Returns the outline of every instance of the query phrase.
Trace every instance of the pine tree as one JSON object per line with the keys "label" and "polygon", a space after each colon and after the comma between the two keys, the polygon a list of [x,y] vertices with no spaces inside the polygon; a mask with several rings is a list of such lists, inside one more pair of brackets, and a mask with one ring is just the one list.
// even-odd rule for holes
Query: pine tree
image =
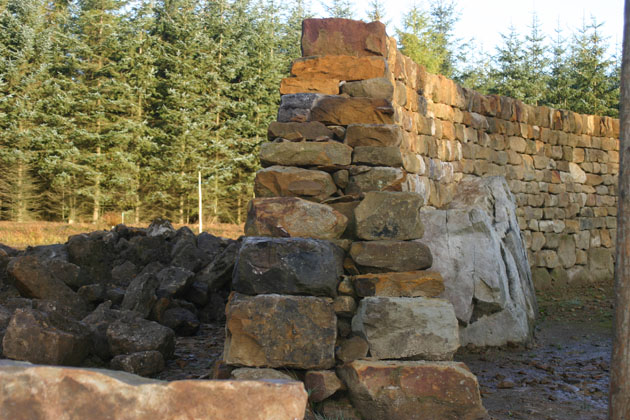
{"label": "pine tree", "polygon": [[521,100],[525,100],[526,96],[526,57],[524,52],[523,43],[519,35],[516,31],[515,27],[510,26],[507,34],[501,34],[503,44],[497,47],[497,53],[495,57],[495,68],[491,71],[492,85],[491,92]]}
{"label": "pine tree", "polygon": [[454,26],[459,18],[456,11],[458,6],[454,0],[440,0],[431,2],[429,13],[429,30],[431,41],[435,50],[439,52],[439,56],[441,60],[438,72],[448,77],[452,77],[455,72],[455,52],[461,48],[461,41],[454,38],[453,34]]}
{"label": "pine tree", "polygon": [[534,105],[542,104],[549,82],[547,71],[549,60],[547,57],[547,48],[544,43],[545,38],[541,31],[540,22],[535,12],[532,17],[532,23],[530,27],[530,33],[526,35],[525,42],[524,73],[525,71],[524,98],[525,102]]}
{"label": "pine tree", "polygon": [[321,2],[321,3],[325,10],[328,17],[334,18],[338,18],[353,19],[354,17],[353,6],[350,0],[330,0],[327,2]]}
{"label": "pine tree", "polygon": [[567,52],[567,41],[562,35],[562,31],[559,24],[555,30],[555,37],[551,49],[552,54],[549,66],[549,81],[544,99],[544,103],[555,108],[569,109],[569,99],[571,95],[571,74],[568,61]]}
{"label": "pine tree", "polygon": [[401,52],[411,58],[417,63],[426,67],[427,71],[434,73],[439,73],[447,57],[447,52],[439,44],[435,42],[436,36],[431,27],[427,13],[414,4],[410,10],[405,15],[403,21],[403,30],[396,30]]}
{"label": "pine tree", "polygon": [[386,13],[383,3],[379,0],[371,0],[369,4],[369,8],[367,12],[368,19],[371,21],[378,21],[386,23],[385,19]]}

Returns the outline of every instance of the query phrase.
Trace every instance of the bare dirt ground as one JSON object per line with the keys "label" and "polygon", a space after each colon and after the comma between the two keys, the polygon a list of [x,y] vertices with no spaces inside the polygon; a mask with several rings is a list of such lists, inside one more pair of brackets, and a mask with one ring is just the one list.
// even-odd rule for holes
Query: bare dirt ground
{"label": "bare dirt ground", "polygon": [[[531,346],[525,347],[476,350],[463,349],[456,355],[456,359],[465,362],[478,377],[484,404],[492,419],[573,420],[606,419],[609,377],[609,365],[612,341],[612,284],[538,293],[539,315],[535,331],[535,341]],[[212,365],[221,358],[224,338],[224,324],[203,324],[198,336],[190,337],[178,337],[176,349],[176,358],[168,362],[167,369],[157,377],[164,380],[207,379],[212,377]]]}
{"label": "bare dirt ground", "polygon": [[612,284],[608,284],[539,294],[538,300],[540,316],[535,329],[535,342],[528,348],[488,349],[476,352],[464,349],[459,352],[455,359],[465,362],[478,377],[484,403],[492,419],[592,420],[606,419],[607,413],[610,359],[612,344]]}

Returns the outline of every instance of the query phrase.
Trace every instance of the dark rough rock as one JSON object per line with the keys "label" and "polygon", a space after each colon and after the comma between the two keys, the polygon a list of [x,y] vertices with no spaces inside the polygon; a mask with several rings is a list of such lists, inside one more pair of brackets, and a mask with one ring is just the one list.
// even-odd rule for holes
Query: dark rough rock
{"label": "dark rough rock", "polygon": [[427,246],[420,242],[414,241],[374,241],[354,242],[351,247],[350,251],[350,255],[362,273],[373,273],[393,271],[401,272],[427,269],[431,267],[433,261],[431,252]]}
{"label": "dark rough rock", "polygon": [[121,370],[130,373],[142,376],[152,376],[162,371],[165,367],[165,363],[163,355],[158,351],[145,351],[122,355],[115,356],[110,362],[110,368],[116,370]]}
{"label": "dark rough rock", "polygon": [[234,241],[230,243],[216,259],[198,272],[195,276],[193,281],[203,283],[207,285],[207,291],[212,292],[220,289],[230,282],[238,253],[241,245],[241,241]]}
{"label": "dark rough rock", "polygon": [[111,279],[113,284],[127,288],[132,281],[137,275],[140,270],[135,264],[130,261],[124,261],[124,262],[114,267],[111,272]]}
{"label": "dark rough rock", "polygon": [[268,130],[268,139],[272,140],[276,138],[282,138],[292,140],[302,139],[309,140],[313,140],[321,138],[333,138],[333,132],[323,124],[319,122],[274,122],[276,121],[270,123]]}
{"label": "dark rough rock", "polygon": [[96,283],[107,283],[111,281],[111,271],[113,267],[114,246],[117,240],[117,234],[114,232],[99,231],[88,234],[81,234],[70,237],[67,244],[67,248],[70,262],[80,267],[78,282],[82,285]]}
{"label": "dark rough rock", "polygon": [[86,301],[90,303],[101,303],[105,300],[107,287],[105,285],[98,283],[92,284],[83,286],[78,289],[77,294]]}
{"label": "dark rough rock", "polygon": [[87,356],[91,347],[90,332],[85,324],[62,316],[54,312],[45,312],[32,309],[16,309],[7,327],[3,340],[3,352],[6,357],[19,360],[24,360],[33,363],[78,366]]}
{"label": "dark rough rock", "polygon": [[161,324],[171,328],[179,336],[190,336],[196,334],[200,327],[200,323],[195,314],[187,309],[180,307],[176,307],[174,308],[166,309],[162,315]]}
{"label": "dark rough rock", "polygon": [[316,101],[325,95],[323,95],[312,93],[300,93],[296,94],[281,95],[281,102],[278,111],[277,121],[285,123],[288,122],[300,122],[307,121],[310,115],[310,111]]}
{"label": "dark rough rock", "polygon": [[274,293],[295,295],[336,296],[337,292],[337,286],[343,273],[343,263],[344,253],[340,248],[326,241],[303,238],[281,238],[247,237],[243,242],[238,258],[232,285],[234,290],[241,293],[253,295]]}
{"label": "dark rough rock", "polygon": [[103,360],[109,360],[112,356],[109,343],[107,337],[107,329],[112,323],[120,319],[130,320],[141,317],[136,312],[130,311],[124,311],[111,309],[111,302],[105,302],[97,307],[94,311],[81,320],[89,328],[92,345],[92,351]]}
{"label": "dark rough rock", "polygon": [[227,335],[224,350],[224,360],[230,364],[254,367],[284,367],[300,369],[327,369],[334,366],[334,348],[336,337],[336,319],[330,299],[315,297],[270,295],[246,296],[234,293],[231,297],[226,310],[227,317],[226,330]]}
{"label": "dark rough rock", "polygon": [[132,310],[139,313],[141,316],[146,317],[150,314],[151,310],[157,299],[156,290],[160,283],[156,275],[147,273],[138,275],[132,282],[127,289],[121,307],[125,310]]}
{"label": "dark rough rock", "polygon": [[354,336],[344,340],[341,340],[339,345],[336,350],[336,355],[337,359],[345,363],[351,362],[355,360],[361,359],[366,357],[369,350],[369,345],[367,341],[363,338],[358,336]]}
{"label": "dark rough rock", "polygon": [[167,265],[170,261],[169,245],[162,236],[135,236],[129,242],[130,249],[127,254],[122,256],[128,259],[138,265],[143,266],[156,261]]}
{"label": "dark rough rock", "polygon": [[160,237],[164,239],[170,239],[174,237],[177,233],[173,227],[169,220],[164,219],[160,218],[156,218],[150,224],[146,231],[146,236],[151,237]]}
{"label": "dark rough rock", "polygon": [[157,273],[156,277],[158,281],[158,286],[156,292],[157,297],[178,297],[185,294],[193,281],[194,273],[184,268],[174,266],[176,267],[168,267]]}
{"label": "dark rough rock", "polygon": [[345,386],[337,376],[334,371],[323,370],[321,371],[309,371],[306,373],[304,381],[305,387],[309,393],[309,400],[316,403],[325,400],[340,390],[345,388]]}
{"label": "dark rough rock", "polygon": [[80,267],[76,265],[60,259],[51,259],[46,262],[46,266],[49,271],[51,276],[64,282],[68,286],[76,290],[84,285],[81,281],[79,275],[80,271]]}
{"label": "dark rough rock", "polygon": [[6,269],[14,285],[20,292],[23,297],[52,300],[73,308],[79,315],[86,315],[88,308],[86,302],[61,280],[55,277],[48,267],[48,260],[43,260],[36,256],[26,256],[13,258]]}
{"label": "dark rough rock", "polygon": [[225,312],[227,297],[226,297],[219,293],[212,293],[209,298],[209,302],[202,309],[199,313],[199,317],[201,321],[205,323],[220,322],[224,322],[226,317]]}
{"label": "dark rough rock", "polygon": [[205,253],[208,261],[212,261],[222,253],[227,246],[236,241],[229,239],[222,238],[210,234],[206,232],[201,232],[197,237],[197,247]]}
{"label": "dark rough rock", "polygon": [[183,297],[188,301],[193,303],[199,307],[205,306],[208,302],[209,298],[209,293],[208,286],[206,283],[196,280],[194,280],[188,289]]}
{"label": "dark rough rock", "polygon": [[107,329],[106,334],[112,355],[128,354],[143,351],[156,350],[161,352],[165,359],[169,359],[174,354],[175,338],[175,333],[169,328],[161,325],[155,322],[139,318],[125,319],[118,319],[109,325]]}
{"label": "dark rough rock", "polygon": [[[64,261],[68,262],[70,257],[68,248],[66,244],[52,244],[50,245],[44,245],[32,247],[30,246],[26,248],[23,252],[16,252],[11,256],[35,256],[43,260],[50,260],[55,259]],[[96,232],[97,235],[103,232]]]}

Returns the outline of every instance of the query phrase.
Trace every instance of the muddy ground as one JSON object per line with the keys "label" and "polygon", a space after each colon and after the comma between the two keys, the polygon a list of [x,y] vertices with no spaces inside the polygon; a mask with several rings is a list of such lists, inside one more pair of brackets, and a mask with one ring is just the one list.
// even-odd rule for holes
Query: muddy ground
{"label": "muddy ground", "polygon": [[[536,326],[534,343],[527,347],[475,350],[461,349],[456,356],[456,360],[465,362],[478,377],[484,404],[492,419],[573,420],[606,419],[610,360],[612,341],[612,284],[602,285],[539,293],[538,299],[540,315]],[[167,369],[157,377],[166,380],[193,379],[211,379],[213,363],[221,357],[224,338],[224,326],[220,324],[204,324],[197,336],[178,338],[175,359],[168,362]]]}

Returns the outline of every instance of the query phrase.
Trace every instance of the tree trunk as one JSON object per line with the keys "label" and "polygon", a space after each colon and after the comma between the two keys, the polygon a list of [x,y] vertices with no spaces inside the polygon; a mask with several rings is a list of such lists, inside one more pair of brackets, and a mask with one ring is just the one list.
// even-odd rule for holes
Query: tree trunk
{"label": "tree trunk", "polygon": [[611,379],[609,409],[609,420],[625,420],[630,419],[630,218],[630,173],[627,166],[630,162],[630,0],[625,0],[624,27],[621,84],[620,113],[620,144],[619,201],[617,229],[615,280],[615,309],[613,349],[611,365]]}
{"label": "tree trunk", "polygon": [[[97,165],[97,172],[95,180],[94,190],[93,205],[93,209],[92,222],[97,223],[99,219],[100,215],[101,207],[101,175]],[[97,162],[100,162],[101,148],[99,145],[96,150]]]}
{"label": "tree trunk", "polygon": [[15,191],[15,201],[14,205],[15,219],[16,222],[20,223],[25,221],[26,206],[25,199],[25,184],[24,180],[25,174],[25,169],[24,164],[20,158],[17,164],[17,171]]}

